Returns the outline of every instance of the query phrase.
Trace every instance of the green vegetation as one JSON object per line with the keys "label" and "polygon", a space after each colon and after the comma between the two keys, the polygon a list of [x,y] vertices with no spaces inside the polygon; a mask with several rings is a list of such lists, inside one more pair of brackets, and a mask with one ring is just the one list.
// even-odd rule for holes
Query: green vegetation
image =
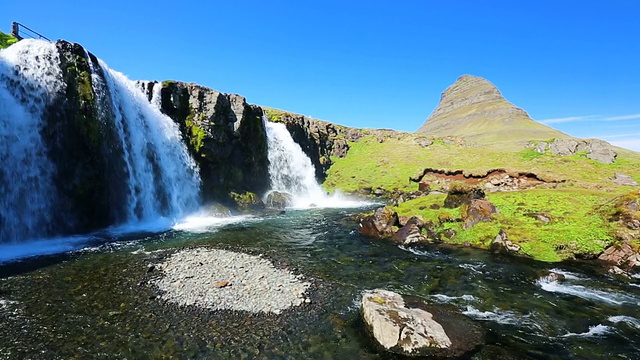
{"label": "green vegetation", "polygon": [[0,31],[0,49],[2,49],[6,48],[15,43],[19,40],[18,39],[10,35]]}
{"label": "green vegetation", "polygon": [[[506,232],[510,240],[521,245],[524,253],[538,260],[547,261],[558,261],[570,258],[575,254],[596,255],[613,242],[615,225],[609,222],[606,215],[608,208],[602,206],[609,198],[607,194],[598,191],[581,189],[565,189],[553,190],[544,189],[512,192],[489,193],[488,198],[499,210],[500,214],[494,215],[494,221],[481,223],[467,230],[462,230],[461,213],[462,207],[456,209],[434,208],[434,205],[442,205],[445,195],[429,195],[403,203],[394,208],[400,216],[420,215],[427,221],[431,221],[442,229],[453,229],[457,234],[447,241],[456,244],[468,243],[486,249],[502,228]],[[542,215],[550,219],[549,224],[537,219],[534,215]]]}
{"label": "green vegetation", "polygon": [[186,119],[185,124],[189,130],[191,134],[189,138],[189,142],[192,147],[198,154],[203,145],[203,141],[206,136],[205,130],[202,127],[198,126],[194,120],[195,116],[191,111]]}

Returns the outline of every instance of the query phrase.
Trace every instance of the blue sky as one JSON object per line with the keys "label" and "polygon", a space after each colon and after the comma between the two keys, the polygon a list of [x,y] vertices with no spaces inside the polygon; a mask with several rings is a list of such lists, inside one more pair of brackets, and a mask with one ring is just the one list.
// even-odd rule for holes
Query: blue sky
{"label": "blue sky", "polygon": [[61,38],[81,44],[116,69],[135,79],[165,80],[172,79],[199,83],[225,92],[242,94],[251,103],[275,107],[350,126],[415,131],[437,105],[441,92],[463,73],[482,76],[494,83],[508,100],[527,111],[533,118],[576,137],[597,137],[640,152],[640,0],[445,1],[182,1],[129,1],[89,2],[34,0],[29,2],[5,1],[0,2],[0,29],[8,33],[12,21],[18,21],[53,39]]}

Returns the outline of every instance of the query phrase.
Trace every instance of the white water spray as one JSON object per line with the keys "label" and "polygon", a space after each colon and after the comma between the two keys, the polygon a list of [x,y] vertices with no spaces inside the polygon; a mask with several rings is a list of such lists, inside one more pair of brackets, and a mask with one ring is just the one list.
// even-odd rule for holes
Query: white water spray
{"label": "white water spray", "polygon": [[50,95],[59,91],[65,87],[58,65],[59,60],[57,50],[54,44],[48,42],[32,40],[24,40],[0,52],[0,242],[10,243],[48,235],[51,225],[51,214],[57,199],[53,184],[54,169],[47,156],[47,151],[41,136],[41,132],[44,125],[42,118],[45,107],[50,101]]}

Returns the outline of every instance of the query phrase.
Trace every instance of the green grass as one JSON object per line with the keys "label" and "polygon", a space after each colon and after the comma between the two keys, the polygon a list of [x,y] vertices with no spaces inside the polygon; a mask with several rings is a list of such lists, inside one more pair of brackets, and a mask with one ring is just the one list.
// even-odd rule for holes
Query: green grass
{"label": "green grass", "polygon": [[619,156],[613,164],[603,164],[587,158],[582,153],[568,157],[556,156],[549,153],[540,154],[530,149],[523,149],[516,151],[499,151],[489,148],[468,148],[457,145],[447,145],[439,141],[426,148],[422,148],[412,140],[420,135],[408,134],[401,139],[387,138],[383,143],[379,143],[374,136],[366,136],[359,141],[349,143],[350,149],[345,158],[331,158],[334,163],[328,171],[328,175],[324,185],[327,190],[339,189],[346,191],[355,191],[364,187],[381,187],[386,189],[417,190],[417,184],[409,181],[409,177],[426,168],[446,170],[464,170],[465,174],[482,175],[493,169],[503,169],[514,172],[534,173],[544,180],[566,182],[562,187],[573,187],[597,189],[607,192],[619,192],[621,188],[613,184],[612,179],[615,173],[624,173],[633,177],[636,181],[640,181],[640,153],[615,148]]}
{"label": "green grass", "polygon": [[18,39],[10,35],[0,31],[0,49],[2,49],[6,48],[15,43],[19,40]]}
{"label": "green grass", "polygon": [[[599,191],[582,189],[559,189],[557,190],[533,190],[514,192],[504,192],[489,194],[488,199],[499,209],[500,214],[495,215],[492,222],[480,223],[467,230],[463,230],[461,222],[452,220],[460,219],[460,209],[442,209],[433,210],[429,207],[434,204],[442,205],[445,195],[429,195],[399,205],[394,209],[401,215],[407,216],[419,214],[426,220],[430,220],[439,225],[441,229],[454,229],[458,233],[449,242],[456,244],[470,243],[475,246],[486,248],[502,228],[511,240],[521,245],[523,253],[542,261],[560,261],[571,257],[575,254],[598,254],[608,245],[613,242],[616,226],[607,219],[608,207],[600,207],[611,199],[611,195]],[[551,222],[546,224],[526,214],[541,213],[551,218]],[[438,221],[448,213],[452,214],[455,218],[445,222]]]}

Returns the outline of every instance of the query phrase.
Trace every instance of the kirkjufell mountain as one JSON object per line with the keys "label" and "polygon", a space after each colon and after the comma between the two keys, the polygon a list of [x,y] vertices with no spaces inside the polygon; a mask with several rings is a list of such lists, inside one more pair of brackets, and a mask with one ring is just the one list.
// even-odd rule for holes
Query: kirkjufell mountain
{"label": "kirkjufell mountain", "polygon": [[508,102],[491,82],[481,77],[469,75],[462,75],[442,93],[440,103],[417,132],[439,137],[450,136],[463,137],[467,142],[482,145],[494,145],[502,147],[507,143],[520,146],[532,140],[547,140],[555,138],[570,138],[566,134],[535,121],[523,110]]}

